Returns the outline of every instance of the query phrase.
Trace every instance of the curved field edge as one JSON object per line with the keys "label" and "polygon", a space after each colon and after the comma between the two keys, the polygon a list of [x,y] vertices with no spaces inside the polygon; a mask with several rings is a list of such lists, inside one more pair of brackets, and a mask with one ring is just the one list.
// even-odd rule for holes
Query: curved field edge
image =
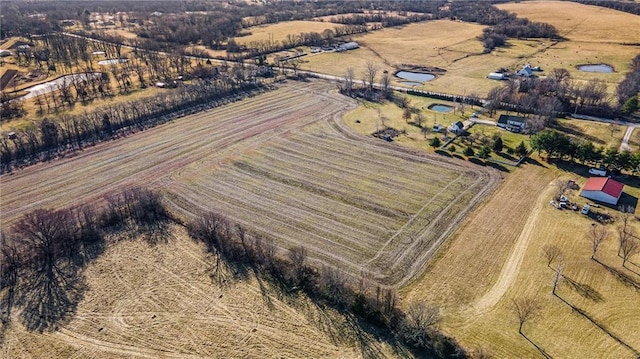
{"label": "curved field edge", "polygon": [[337,94],[333,85],[320,81],[296,83],[250,99],[181,119],[112,143],[98,145],[71,158],[30,167],[9,176],[3,176],[2,225],[9,225],[23,213],[39,207],[64,207],[87,201],[97,201],[126,187],[143,186],[164,191],[176,215],[190,218],[206,210],[215,210],[256,232],[272,236],[284,249],[301,244],[309,247],[312,259],[342,268],[353,275],[368,269],[381,284],[400,285],[419,273],[436,248],[443,242],[459,221],[500,182],[497,172],[465,163],[405,149],[353,133],[341,121],[342,114],[356,105],[352,100]]}

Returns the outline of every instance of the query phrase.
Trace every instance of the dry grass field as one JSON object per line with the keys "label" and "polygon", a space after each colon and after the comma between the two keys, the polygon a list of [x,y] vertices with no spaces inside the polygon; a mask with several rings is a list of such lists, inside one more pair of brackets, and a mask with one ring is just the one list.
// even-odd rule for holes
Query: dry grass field
{"label": "dry grass field", "polygon": [[[468,348],[483,348],[498,357],[538,357],[542,354],[523,337],[519,335],[517,318],[513,311],[511,300],[526,296],[534,297],[541,307],[537,319],[524,325],[524,333],[534,343],[552,357],[573,358],[595,357],[602,358],[636,358],[640,349],[640,337],[634,334],[639,331],[640,315],[637,304],[640,299],[640,277],[637,266],[640,256],[636,255],[627,269],[621,266],[622,261],[617,255],[617,243],[615,225],[607,225],[610,235],[596,257],[602,264],[590,259],[591,249],[586,234],[593,222],[576,211],[559,211],[548,204],[555,190],[554,179],[578,178],[583,185],[584,179],[574,173],[556,169],[543,163],[529,163],[510,175],[494,197],[471,216],[447,247],[441,250],[422,278],[409,285],[404,291],[405,305],[416,299],[427,298],[441,304],[445,311],[444,330],[457,338]],[[546,245],[556,245],[562,250],[566,259],[565,278],[558,288],[558,297],[551,295],[553,271],[547,267],[542,248]],[[637,187],[626,186],[624,191],[636,199],[640,193]],[[575,190],[568,196],[579,203],[585,203]],[[615,209],[595,209],[619,216]],[[579,308],[585,315],[578,314],[567,303]],[[639,223],[634,218],[633,226],[638,227]]]}
{"label": "dry grass field", "polygon": [[[569,40],[557,43],[542,39],[536,40],[509,39],[509,46],[496,49],[488,54],[483,54],[481,42],[476,39],[482,32],[483,26],[455,21],[441,20],[412,24],[397,28],[388,28],[352,37],[362,45],[360,49],[343,53],[324,53],[304,58],[303,68],[328,74],[344,76],[347,68],[354,68],[357,79],[362,79],[368,61],[377,64],[381,72],[385,70],[394,73],[399,69],[406,68],[405,64],[442,68],[447,71],[424,85],[423,89],[450,93],[486,95],[488,91],[500,83],[486,79],[487,74],[501,68],[517,70],[527,63],[549,70],[556,68],[566,68],[577,80],[599,79],[605,81],[611,92],[624,75],[632,58],[640,51],[636,43],[640,37],[640,18],[630,14],[593,6],[587,6],[569,2],[542,1],[513,4],[502,4],[498,7],[537,21],[547,22],[557,27],[561,35]],[[614,66],[615,72],[611,74],[590,73],[578,71],[576,66],[583,64],[595,64],[606,63]],[[400,84],[396,78],[394,84]]]}
{"label": "dry grass field", "polygon": [[205,210],[216,210],[255,231],[269,235],[285,248],[300,244],[307,246],[315,259],[341,267],[352,274],[368,268],[380,282],[395,286],[412,277],[432,254],[432,250],[447,237],[453,227],[497,182],[496,174],[459,162],[449,162],[423,154],[414,154],[372,138],[358,136],[341,127],[337,119],[342,112],[354,106],[354,102],[335,93],[332,85],[322,82],[305,85],[296,84],[238,103],[178,120],[176,124],[168,124],[113,143],[105,143],[78,153],[75,157],[30,167],[3,178],[2,211],[1,216],[3,227],[13,222],[24,212],[41,207],[59,207],[95,200],[124,188],[141,184],[164,191],[174,211],[187,219]]}
{"label": "dry grass field", "polygon": [[604,42],[619,43],[637,42],[640,37],[640,17],[635,15],[602,7],[586,5],[572,2],[558,1],[528,1],[523,3],[511,3],[495,5],[499,8],[516,14],[521,17],[525,17],[533,21],[546,22],[556,27],[560,35],[572,41],[583,42],[593,42],[600,43]]}
{"label": "dry grass field", "polygon": [[251,35],[234,38],[238,44],[247,44],[256,41],[264,41],[269,40],[281,42],[289,35],[297,36],[303,32],[307,33],[314,32],[322,33],[325,29],[334,29],[337,25],[330,23],[314,21],[289,21],[272,24],[251,27],[245,30],[251,33]]}
{"label": "dry grass field", "polygon": [[[446,20],[438,20],[412,24],[397,28],[389,28],[360,35],[354,35],[353,40],[359,42],[362,48],[342,53],[323,53],[305,57],[302,67],[308,70],[343,76],[348,68],[354,68],[357,79],[362,79],[368,62],[376,62],[380,73],[385,70],[392,74],[399,70],[411,65],[443,68],[448,71],[421,87],[427,90],[464,94],[474,93],[484,95],[498,83],[486,79],[486,75],[500,67],[509,67],[518,62],[520,54],[519,47],[509,48],[500,57],[493,54],[482,55],[482,44],[475,38],[481,34],[484,27],[480,25]],[[533,52],[537,50],[526,47],[524,51]],[[393,78],[393,84],[399,84],[399,79]]]}
{"label": "dry grass field", "polygon": [[[539,21],[548,23],[556,27],[560,35],[570,40],[553,45],[543,52],[535,54],[528,60],[533,64],[538,65],[545,69],[551,69],[555,67],[563,67],[571,72],[572,77],[583,79],[597,78],[612,84],[619,82],[627,71],[631,59],[640,52],[640,46],[638,42],[640,38],[640,16],[601,7],[584,5],[571,2],[549,1],[533,1],[524,3],[501,4],[496,7],[518,14],[533,21]],[[576,66],[583,64],[599,64],[604,63],[614,66],[616,73],[612,74],[597,74],[578,71]]]}
{"label": "dry grass field", "polygon": [[251,276],[246,280],[220,285],[209,276],[214,261],[207,254],[204,246],[190,239],[182,227],[171,227],[167,242],[152,246],[142,239],[122,240],[113,245],[85,271],[87,290],[73,317],[54,332],[36,333],[29,332],[16,320],[6,334],[4,343],[0,349],[0,357],[7,358],[232,358],[300,358],[355,358],[362,357],[360,344],[367,343],[369,349],[392,357],[392,352],[388,345],[354,328],[354,323],[337,312],[319,307],[305,298],[296,295],[284,296],[277,290]]}

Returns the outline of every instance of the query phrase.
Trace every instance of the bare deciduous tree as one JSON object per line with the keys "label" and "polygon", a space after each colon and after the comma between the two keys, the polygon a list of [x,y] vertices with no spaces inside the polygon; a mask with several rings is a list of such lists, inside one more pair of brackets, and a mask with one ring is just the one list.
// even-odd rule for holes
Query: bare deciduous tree
{"label": "bare deciduous tree", "polygon": [[609,233],[607,229],[603,226],[596,223],[592,223],[591,227],[588,232],[588,237],[591,243],[592,249],[592,254],[591,259],[595,259],[596,252],[603,241],[607,239]]}
{"label": "bare deciduous tree", "polygon": [[520,297],[512,300],[514,311],[518,319],[519,323],[519,330],[518,330],[521,335],[525,335],[522,330],[525,323],[535,317],[540,308],[538,302],[534,299],[530,297]]}
{"label": "bare deciduous tree", "polygon": [[640,251],[640,241],[632,236],[628,236],[621,246],[623,262],[623,267],[625,267],[627,262],[629,258]]}
{"label": "bare deciduous tree", "polygon": [[353,92],[354,83],[355,79],[355,73],[353,68],[347,68],[345,75],[344,91],[349,95]]}
{"label": "bare deciduous tree", "polygon": [[413,302],[408,308],[406,312],[407,316],[407,320],[414,326],[418,328],[425,329],[433,327],[437,325],[441,321],[440,309],[438,306],[429,304],[423,301],[419,301],[417,302]]}
{"label": "bare deciduous tree", "polygon": [[376,75],[377,75],[378,69],[377,65],[373,62],[372,61],[368,61],[366,65],[365,73],[364,74],[366,79],[368,91],[369,95],[373,92],[373,88]]}
{"label": "bare deciduous tree", "polygon": [[543,252],[545,257],[547,260],[547,266],[550,267],[553,262],[557,259],[562,260],[563,256],[562,252],[557,246],[553,245],[545,245],[543,248]]}
{"label": "bare deciduous tree", "polygon": [[556,291],[558,286],[562,280],[565,264],[564,260],[560,261],[559,260],[555,269],[553,280],[553,285],[552,294],[556,296]]}
{"label": "bare deciduous tree", "polygon": [[327,297],[333,303],[341,305],[347,302],[345,299],[347,284],[347,276],[345,272],[338,268],[323,265],[321,273],[321,282],[324,287],[324,290]]}
{"label": "bare deciduous tree", "polygon": [[305,264],[307,257],[307,251],[305,247],[301,246],[297,246],[290,249],[288,255],[293,267],[293,268],[298,284],[303,284],[305,280]]}
{"label": "bare deciduous tree", "polygon": [[620,218],[621,223],[618,227],[618,235],[619,243],[618,254],[620,257],[622,249],[622,245],[626,240],[630,234],[629,222],[632,217],[633,213],[635,213],[635,207],[631,206],[620,206],[619,209],[622,214]]}

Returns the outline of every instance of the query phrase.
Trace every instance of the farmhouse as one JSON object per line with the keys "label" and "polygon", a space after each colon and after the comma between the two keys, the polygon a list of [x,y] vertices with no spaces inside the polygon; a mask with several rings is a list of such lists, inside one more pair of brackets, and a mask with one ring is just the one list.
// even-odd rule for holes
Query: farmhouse
{"label": "farmhouse", "polygon": [[522,117],[517,116],[505,115],[504,114],[499,117],[497,124],[498,127],[503,128],[509,131],[517,133],[523,131],[526,127],[526,119]]}
{"label": "farmhouse", "polygon": [[531,64],[525,64],[522,69],[517,72],[518,77],[519,76],[530,77],[533,75],[533,71],[530,65]]}
{"label": "farmhouse", "polygon": [[461,121],[457,121],[449,126],[448,130],[453,133],[458,134],[462,133],[464,130],[464,125]]}
{"label": "farmhouse", "polygon": [[623,191],[624,185],[619,182],[607,177],[592,177],[588,179],[581,192],[581,196],[592,200],[612,205],[616,205]]}

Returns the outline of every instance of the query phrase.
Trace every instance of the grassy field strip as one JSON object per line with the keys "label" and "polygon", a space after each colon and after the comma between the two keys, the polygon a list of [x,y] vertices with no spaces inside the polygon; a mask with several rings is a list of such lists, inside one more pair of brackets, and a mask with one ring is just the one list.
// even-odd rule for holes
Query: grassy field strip
{"label": "grassy field strip", "polygon": [[[435,200],[439,198],[438,195],[445,193],[445,192],[449,185],[455,184],[463,176],[461,175],[451,182],[440,192],[433,197],[420,208],[415,214],[411,216],[405,224],[385,242],[376,255],[365,263],[365,266],[377,260],[391,243],[395,239],[401,234],[406,233],[406,229],[416,221],[416,218],[419,218],[423,213],[427,207],[431,206]],[[431,221],[429,219],[429,224]]]}
{"label": "grassy field strip", "polygon": [[436,217],[431,219],[426,227],[421,230],[420,226],[414,221],[411,223],[419,228],[414,232],[417,240],[412,242],[408,251],[398,252],[395,253],[395,258],[392,258],[394,263],[392,269],[396,267],[398,263],[404,261],[405,256],[414,252],[413,250],[415,246],[424,242],[431,243],[434,238],[432,238],[440,232],[436,230],[441,226],[445,218],[458,203],[458,199],[465,199],[464,195],[471,190],[469,189],[475,189],[475,185],[481,180],[477,179],[475,184],[469,185],[464,190],[450,194],[444,191],[448,188],[446,186],[443,190],[443,193],[449,194],[450,198],[444,198],[442,205],[437,205],[439,211],[433,211],[438,214]]}
{"label": "grassy field strip", "polygon": [[[407,213],[392,207],[388,208],[384,204],[389,205],[389,201],[385,203],[385,199],[384,195],[376,195],[361,191],[356,188],[351,188],[343,182],[340,187],[334,187],[330,182],[323,186],[316,182],[314,176],[298,171],[291,171],[286,175],[299,175],[299,177],[291,177],[251,167],[245,164],[241,169],[248,173],[252,173],[256,175],[264,175],[269,172],[268,178],[294,186],[300,186],[310,191],[334,198],[363,209],[375,212],[396,219],[408,217]],[[353,193],[354,189],[358,192]]]}
{"label": "grassy field strip", "polygon": [[[225,200],[220,193],[215,196],[206,197],[210,192],[197,192],[191,188],[172,188],[173,192],[185,198],[183,202],[191,206],[206,208],[221,208],[227,216],[231,217],[236,222],[248,226],[252,231],[272,237],[280,245],[287,248],[299,245],[303,245],[313,252],[313,256],[334,265],[339,265],[346,271],[356,272],[358,266],[353,263],[358,263],[363,254],[360,252],[361,248],[353,248],[340,243],[334,243],[312,231],[304,231],[299,227],[293,225],[289,219],[278,213],[256,211],[255,202],[245,205],[233,198]],[[341,247],[346,251],[336,252],[334,245]]]}
{"label": "grassy field strip", "polygon": [[[252,187],[243,182],[235,181],[234,177],[229,181],[221,181],[215,183],[215,187],[220,187],[222,191],[227,191],[234,194],[234,199],[237,193],[241,199],[246,200],[247,205],[254,203],[258,198],[260,201],[260,210],[262,210],[274,213],[279,213],[297,226],[306,231],[319,231],[321,236],[329,238],[335,238],[337,243],[350,242],[352,238],[375,239],[372,234],[367,231],[363,231],[305,210],[291,201],[287,196],[281,196],[284,201],[280,201],[272,196],[273,189],[268,183],[262,186],[258,186]],[[292,198],[299,197],[295,194],[290,192]],[[305,198],[308,194],[303,192],[301,198]]]}
{"label": "grassy field strip", "polygon": [[[218,208],[222,208],[231,215],[249,223],[259,232],[266,232],[271,235],[278,234],[278,238],[285,238],[290,247],[302,243],[320,248],[328,244],[341,249],[333,254],[355,259],[367,255],[367,252],[374,253],[377,240],[370,235],[359,237],[349,237],[336,232],[337,228],[321,228],[322,223],[311,222],[309,213],[299,213],[294,209],[279,203],[275,203],[272,208],[265,206],[258,209],[252,207],[256,200],[267,200],[263,197],[255,197],[245,201],[237,201],[235,197],[225,199],[222,193],[215,193],[215,197],[207,199],[213,203],[221,201]],[[361,238],[361,242],[354,243],[352,238]],[[232,210],[239,207],[240,211]],[[247,214],[251,215],[247,219]]]}
{"label": "grassy field strip", "polygon": [[[225,179],[221,180],[230,183],[242,183],[244,190],[250,191],[260,196],[267,196],[281,202],[286,203],[300,211],[310,212],[311,214],[328,219],[331,223],[336,222],[340,223],[345,222],[347,226],[352,227],[358,231],[360,235],[366,237],[388,232],[387,228],[377,225],[376,222],[387,223],[391,222],[392,218],[384,217],[372,212],[370,212],[324,196],[320,196],[302,189],[285,185],[278,182],[268,181],[266,185],[255,184],[254,186],[247,182],[248,175],[239,171],[228,173],[231,180]],[[398,219],[396,223],[402,223]]]}
{"label": "grassy field strip", "polygon": [[[422,168],[425,168],[425,164],[411,163],[403,159],[395,158],[395,159],[384,156],[366,156],[366,162],[372,166],[370,170],[358,168],[358,161],[362,158],[348,158],[353,161],[354,165],[350,167],[338,165],[344,163],[344,152],[339,150],[332,154],[330,150],[321,150],[326,156],[334,155],[339,159],[328,164],[322,168],[331,167],[339,172],[342,167],[356,176],[355,185],[357,187],[363,184],[358,184],[358,180],[365,180],[373,185],[381,184],[385,187],[395,183],[399,191],[397,195],[404,201],[412,200],[413,204],[417,205],[420,201],[416,203],[413,194],[421,194],[425,191],[429,191],[431,187],[442,187],[455,178],[450,171],[417,171]],[[314,159],[302,157],[305,162],[314,163]],[[396,165],[385,166],[387,160],[396,164]],[[379,160],[384,158],[384,162]],[[420,184],[425,184],[425,186],[420,186]],[[377,188],[373,187],[371,189],[375,190]],[[415,206],[416,211],[419,206]]]}
{"label": "grassy field strip", "polygon": [[504,295],[511,286],[513,282],[520,272],[520,268],[530,240],[532,232],[535,227],[538,223],[539,217],[538,215],[542,208],[543,204],[546,204],[548,198],[552,197],[552,192],[554,189],[551,182],[548,187],[535,201],[535,206],[531,209],[531,213],[515,243],[513,250],[501,270],[500,275],[489,291],[482,296],[473,306],[476,314],[484,312],[494,306]]}
{"label": "grassy field strip", "polygon": [[[413,243],[410,247],[414,249],[402,253],[402,261],[408,265],[403,270],[409,273],[415,273],[424,269],[427,262],[445,240],[456,230],[458,225],[471,210],[472,208],[469,203],[474,204],[480,201],[491,192],[493,186],[487,186],[483,178],[476,181],[475,185],[482,185],[482,187],[473,191],[473,192],[468,189],[464,191],[463,196],[459,196],[459,201],[452,202],[448,207],[446,213],[438,215],[448,219],[448,221],[435,221],[430,224],[430,232],[424,231],[424,235],[431,234],[437,234],[436,238],[429,240],[423,237]],[[412,278],[405,275],[399,281],[399,285],[404,285]],[[494,181],[492,185],[497,185]]]}
{"label": "grassy field strip", "polygon": [[[368,164],[375,165],[375,169],[362,168],[364,169],[353,168],[353,171],[360,171],[358,175],[375,173],[383,178],[413,184],[420,182],[427,182],[438,181],[445,183],[454,177],[447,172],[443,173],[438,171],[423,173],[412,170],[412,166],[422,167],[425,164],[415,163],[402,157],[398,158],[397,153],[396,155],[375,152],[375,156],[365,151],[355,154],[353,142],[339,141],[314,140],[310,139],[308,142],[304,142],[291,140],[291,142],[297,144],[298,146],[287,144],[286,146],[287,152],[293,152],[300,147],[304,148],[304,152],[297,151],[297,154],[304,155],[306,151],[314,150],[317,153],[334,156],[339,159],[346,157],[356,164],[364,159]],[[301,156],[307,161],[315,161],[311,156]],[[328,163],[327,166],[334,166],[338,169],[343,168],[337,164]]]}

